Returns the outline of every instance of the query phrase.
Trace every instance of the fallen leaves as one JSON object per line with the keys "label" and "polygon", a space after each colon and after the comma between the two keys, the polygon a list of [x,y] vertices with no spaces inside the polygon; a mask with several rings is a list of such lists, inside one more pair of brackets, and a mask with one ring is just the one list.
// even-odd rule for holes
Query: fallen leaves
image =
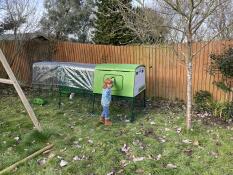
{"label": "fallen leaves", "polygon": [[153,121],[149,123],[152,125],[154,125],[157,124]]}
{"label": "fallen leaves", "polygon": [[170,169],[174,169],[178,167],[177,166],[173,164],[170,163],[166,165],[166,168]]}
{"label": "fallen leaves", "polygon": [[183,151],[185,152],[184,153],[189,156],[191,156],[193,154],[193,150],[191,149],[187,149]]}
{"label": "fallen leaves", "polygon": [[123,168],[127,166],[130,162],[131,161],[125,160],[121,160],[120,163],[121,167]]}
{"label": "fallen leaves", "polygon": [[138,174],[144,174],[144,170],[142,169],[137,169],[135,172]]}
{"label": "fallen leaves", "polygon": [[160,154],[158,155],[157,155],[156,159],[157,161],[161,159],[162,155]]}
{"label": "fallen leaves", "polygon": [[108,173],[106,174],[109,175],[115,175],[116,172],[114,170]]}
{"label": "fallen leaves", "polygon": [[46,158],[42,158],[42,159],[37,160],[37,163],[41,166],[45,165],[47,161],[47,159]]}
{"label": "fallen leaves", "polygon": [[143,161],[145,158],[146,157],[134,157],[133,160],[133,162]]}
{"label": "fallen leaves", "polygon": [[68,163],[68,162],[64,160],[61,160],[59,165],[61,166],[59,167],[63,167],[69,164]]}
{"label": "fallen leaves", "polygon": [[74,141],[73,144],[73,146],[76,148],[80,148],[78,149],[82,148],[82,144],[81,146],[80,141],[84,140],[81,138],[79,138],[78,141]]}
{"label": "fallen leaves", "polygon": [[76,156],[72,159],[76,161],[86,160],[89,158],[84,155],[82,156]]}
{"label": "fallen leaves", "polygon": [[14,139],[18,145],[20,142],[20,137],[18,136],[14,138]]}
{"label": "fallen leaves", "polygon": [[164,136],[162,137],[158,137],[158,141],[161,143],[165,143],[166,142],[165,138],[167,137]]}
{"label": "fallen leaves", "polygon": [[194,140],[193,143],[194,146],[199,146],[199,141],[198,140]]}
{"label": "fallen leaves", "polygon": [[129,148],[127,144],[124,144],[122,148],[121,149],[122,152],[126,154],[128,154],[130,149],[130,146]]}
{"label": "fallen leaves", "polygon": [[38,160],[37,159],[37,163],[41,166],[45,165],[49,160],[55,157],[55,154],[51,152],[53,150],[49,149],[51,150],[48,150],[44,152],[43,151],[43,155],[45,155],[47,156],[42,158]]}
{"label": "fallen leaves", "polygon": [[213,151],[209,152],[209,155],[215,158],[218,158],[219,156],[220,155],[216,152]]}
{"label": "fallen leaves", "polygon": [[192,140],[186,139],[181,141],[183,142],[181,143],[188,144],[192,143]]}
{"label": "fallen leaves", "polygon": [[20,139],[18,136],[13,139],[16,140],[18,142]]}
{"label": "fallen leaves", "polygon": [[149,129],[145,129],[144,134],[146,136],[154,135],[154,129],[152,128],[147,128]]}
{"label": "fallen leaves", "polygon": [[140,149],[144,150],[146,146],[146,145],[139,140],[138,139],[134,141],[133,140],[133,145],[138,146],[139,146]]}
{"label": "fallen leaves", "polygon": [[179,135],[180,134],[182,129],[179,127],[177,129],[176,127],[176,131]]}
{"label": "fallen leaves", "polygon": [[94,143],[93,140],[89,139],[88,142],[89,144],[93,144]]}

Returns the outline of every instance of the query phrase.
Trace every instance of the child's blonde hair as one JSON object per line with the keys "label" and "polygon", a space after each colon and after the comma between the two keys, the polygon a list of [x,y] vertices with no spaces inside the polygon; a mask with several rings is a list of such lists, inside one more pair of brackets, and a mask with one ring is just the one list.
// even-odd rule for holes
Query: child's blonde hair
{"label": "child's blonde hair", "polygon": [[108,84],[112,84],[114,82],[109,78],[108,78],[104,80],[103,88],[106,89]]}

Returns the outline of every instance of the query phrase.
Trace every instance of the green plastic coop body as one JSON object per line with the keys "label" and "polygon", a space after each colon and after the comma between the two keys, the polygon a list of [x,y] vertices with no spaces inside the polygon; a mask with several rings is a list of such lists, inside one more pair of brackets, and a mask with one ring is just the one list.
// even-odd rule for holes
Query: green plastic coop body
{"label": "green plastic coop body", "polygon": [[97,64],[95,68],[94,84],[93,93],[100,94],[102,94],[103,87],[103,83],[105,79],[110,78],[113,80],[112,95],[128,97],[134,97],[138,95],[141,92],[146,89],[145,76],[145,67],[144,65],[134,64]]}

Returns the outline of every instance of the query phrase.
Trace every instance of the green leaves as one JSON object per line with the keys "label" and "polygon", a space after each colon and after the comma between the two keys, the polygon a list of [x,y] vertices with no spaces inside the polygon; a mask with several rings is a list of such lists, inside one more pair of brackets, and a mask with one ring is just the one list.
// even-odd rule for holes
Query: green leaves
{"label": "green leaves", "polygon": [[[98,11],[96,13],[96,17],[95,26],[96,30],[95,31],[95,35],[93,39],[95,43],[100,44],[109,44],[120,45],[127,44],[134,40],[136,36],[134,35],[133,31],[126,27],[122,14],[120,13],[120,9],[116,0],[100,0],[96,3]],[[131,0],[126,0],[121,2],[123,3],[130,8],[132,8],[130,6]]]}
{"label": "green leaves", "polygon": [[217,87],[221,88],[224,92],[231,92],[232,90],[233,71],[233,48],[229,48],[223,53],[219,55],[213,54],[210,55],[211,61],[210,69],[210,73],[214,75],[218,73],[221,73],[223,76],[221,81],[215,82],[214,83]]}

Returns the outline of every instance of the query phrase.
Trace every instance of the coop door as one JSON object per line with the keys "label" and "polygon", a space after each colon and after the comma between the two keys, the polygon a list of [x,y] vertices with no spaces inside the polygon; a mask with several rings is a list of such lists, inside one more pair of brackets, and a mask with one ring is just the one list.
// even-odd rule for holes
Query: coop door
{"label": "coop door", "polygon": [[113,80],[113,84],[112,91],[121,91],[123,88],[123,76],[121,75],[109,74],[105,74],[104,76],[104,80],[108,78],[112,79]]}
{"label": "coop door", "polygon": [[145,81],[145,67],[139,67],[136,69],[135,76],[135,81],[134,92],[134,96],[136,96],[146,88]]}

